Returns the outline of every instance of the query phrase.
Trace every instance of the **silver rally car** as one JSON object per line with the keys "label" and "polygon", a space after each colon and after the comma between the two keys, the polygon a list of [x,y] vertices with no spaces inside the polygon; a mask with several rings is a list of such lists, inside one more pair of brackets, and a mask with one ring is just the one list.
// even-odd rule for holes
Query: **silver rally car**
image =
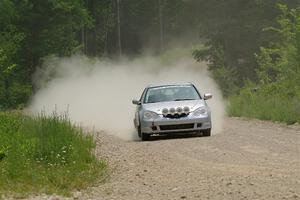
{"label": "silver rally car", "polygon": [[180,84],[160,85],[150,86],[146,87],[140,99],[141,100],[133,100],[132,103],[138,106],[137,107],[135,114],[134,124],[139,136],[143,140],[148,140],[151,135],[157,135],[183,133],[194,133],[201,132],[203,136],[210,136],[212,127],[211,120],[211,112],[205,100],[212,98],[212,94],[204,94],[202,97],[194,85],[189,83],[190,84]]}

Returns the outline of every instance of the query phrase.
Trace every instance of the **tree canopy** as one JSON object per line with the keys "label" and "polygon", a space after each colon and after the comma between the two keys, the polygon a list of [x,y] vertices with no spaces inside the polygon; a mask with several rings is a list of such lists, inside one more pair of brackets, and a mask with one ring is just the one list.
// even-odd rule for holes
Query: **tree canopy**
{"label": "tree canopy", "polygon": [[[63,56],[69,56],[75,53],[82,53],[88,56],[107,57],[114,57],[121,53],[127,56],[137,56],[149,49],[153,52],[158,54],[174,45],[184,47],[205,42],[207,48],[194,50],[194,57],[198,60],[205,60],[209,62],[209,68],[226,96],[234,94],[249,80],[257,82],[261,80],[261,73],[256,72],[266,70],[259,65],[269,65],[265,60],[270,53],[269,47],[280,41],[284,40],[282,36],[271,30],[267,27],[279,28],[287,21],[282,20],[278,25],[277,20],[283,11],[299,6],[299,0],[209,0],[73,0],[0,0],[0,108],[13,108],[26,103],[33,91],[32,75],[41,63],[43,58],[50,55]],[[278,8],[278,2],[287,6]],[[292,53],[287,47],[286,52]],[[285,52],[280,47],[281,54]]]}

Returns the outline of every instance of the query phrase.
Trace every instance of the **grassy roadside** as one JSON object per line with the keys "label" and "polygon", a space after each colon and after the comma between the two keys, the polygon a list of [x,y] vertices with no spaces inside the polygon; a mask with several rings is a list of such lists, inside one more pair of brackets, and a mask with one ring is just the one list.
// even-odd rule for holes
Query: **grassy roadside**
{"label": "grassy roadside", "polygon": [[[261,47],[259,53],[255,55],[258,64],[258,68],[256,71],[258,80],[254,83],[247,80],[245,87],[240,90],[238,94],[230,98],[229,115],[234,116],[241,116],[268,120],[285,122],[289,124],[300,123],[300,7],[290,8],[287,5],[279,4],[277,6],[282,14],[277,19],[278,28],[268,28],[275,32],[280,39],[274,41],[266,47]],[[251,89],[255,86],[255,90]]]}
{"label": "grassy roadside", "polygon": [[52,194],[69,195],[72,190],[85,188],[106,175],[106,166],[105,162],[97,160],[93,152],[95,145],[92,137],[84,134],[82,129],[72,125],[66,116],[55,116],[47,117],[42,115],[35,117],[31,117],[25,116],[19,113],[10,113],[0,112],[0,198],[6,196],[26,196],[30,194],[37,194],[41,193]]}
{"label": "grassy roadside", "polygon": [[248,89],[244,90],[238,95],[233,96],[229,98],[228,115],[230,116],[239,117],[258,118],[256,119],[284,122],[288,124],[300,123],[300,99],[296,97],[290,97],[277,93],[267,95],[263,92],[252,92]]}

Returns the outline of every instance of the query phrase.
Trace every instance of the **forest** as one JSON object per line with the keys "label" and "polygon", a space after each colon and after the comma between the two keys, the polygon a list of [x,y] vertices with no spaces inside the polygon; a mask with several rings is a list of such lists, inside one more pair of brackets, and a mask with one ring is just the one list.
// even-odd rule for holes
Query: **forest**
{"label": "forest", "polygon": [[[192,51],[194,58],[199,61],[207,61],[214,78],[219,85],[225,98],[229,98],[232,103],[229,109],[229,115],[254,117],[292,122],[299,120],[299,104],[300,94],[299,90],[300,46],[300,6],[299,0],[212,0],[208,1],[202,0],[42,0],[0,0],[0,109],[23,109],[35,90],[32,78],[33,74],[47,56],[52,55],[62,57],[80,53],[90,57],[104,57],[116,59],[120,56],[135,57],[140,55],[146,50],[150,50],[155,54],[159,54],[174,46],[181,47],[195,46],[203,43],[206,47]],[[294,117],[288,119],[264,113],[250,113],[249,109],[254,112],[249,103],[244,103],[250,99],[254,106],[264,99],[268,99],[268,105],[262,105],[263,109],[275,106],[283,107],[277,97],[291,103],[289,109],[285,111]],[[286,109],[281,108],[280,113]]]}
{"label": "forest", "polygon": [[[128,194],[134,194],[132,176],[142,180],[142,193],[148,195],[143,189],[148,185],[154,188],[155,184],[146,183],[142,178],[157,171],[163,174],[157,183],[157,188],[162,186],[158,182],[167,183],[167,192],[176,193],[177,186],[173,189],[163,178],[180,183],[190,175],[199,178],[195,191],[188,181],[184,181],[192,191],[191,196],[203,184],[211,193],[224,194],[223,199],[245,199],[251,190],[255,195],[260,195],[258,191],[269,192],[270,196],[248,196],[249,199],[270,199],[297,198],[296,192],[292,197],[293,190],[297,191],[295,171],[299,157],[297,138],[299,134],[293,134],[291,130],[298,133],[300,118],[300,0],[0,0],[0,199],[18,199],[39,194],[55,194],[65,196],[72,196],[73,192],[100,184],[120,172],[103,158],[116,158],[126,166],[121,173],[134,173],[123,177],[117,184],[112,184],[103,192],[107,195],[120,190],[111,187],[126,184],[131,187]],[[115,140],[111,137],[103,143],[106,133],[103,129],[105,124],[98,117],[94,117],[101,125],[101,131],[72,121],[67,112],[62,114],[54,112],[49,115],[42,111],[35,115],[29,115],[29,105],[39,89],[34,80],[37,71],[49,57],[60,58],[85,57],[89,62],[103,60],[121,62],[123,58],[129,59],[142,58],[144,54],[150,52],[153,56],[162,57],[173,49],[180,50],[169,58],[176,59],[182,50],[188,49],[190,58],[192,62],[208,68],[210,85],[218,85],[218,93],[229,117],[241,117],[275,121],[294,126],[279,125],[255,120],[247,120],[224,117],[218,108],[212,115],[221,113],[228,127],[221,127],[224,134],[216,134],[210,140],[206,138],[196,140],[174,140],[167,143],[163,140],[142,144],[132,141]],[[106,90],[102,93],[83,86],[80,93],[75,89],[76,95],[70,95],[70,102],[80,96],[88,100],[82,103],[91,105],[92,113],[82,104],[82,110],[87,110],[88,122],[92,121],[93,113],[100,113],[101,117],[113,116],[113,126],[120,126],[122,134],[126,134],[121,122],[132,125],[121,119],[123,103],[114,113],[111,107],[115,107],[110,96],[102,104],[93,93],[105,94],[111,91]],[[93,100],[100,102],[100,107],[95,107],[95,103],[81,93],[84,90],[91,90]],[[214,199],[202,193],[206,190],[201,189],[201,194],[197,198]],[[128,71],[128,77],[134,76],[130,68],[125,68],[120,74]],[[185,174],[177,181],[172,180],[172,175]],[[175,168],[164,167],[163,163],[174,164]],[[225,192],[216,192],[225,185],[227,179]],[[183,65],[184,69],[178,75],[183,75],[188,65]],[[286,188],[289,192],[284,195],[279,192]],[[199,157],[212,160],[196,160],[196,153]],[[142,171],[135,170],[140,161]],[[187,147],[188,151],[181,153],[176,152]],[[109,114],[102,110],[103,105],[109,110]],[[180,195],[185,194],[181,188],[177,187]],[[111,77],[101,76],[104,80],[110,80]],[[232,172],[238,172],[235,176],[229,177]],[[76,70],[71,62],[71,72]],[[119,76],[111,80],[119,82]],[[105,149],[113,152],[105,155]],[[214,182],[218,177],[222,178],[220,182]],[[94,78],[89,84],[102,85],[93,82]],[[194,170],[185,173],[186,168]],[[216,174],[212,173],[213,169],[218,169]],[[186,162],[188,157],[194,162]],[[148,180],[155,181],[152,175]],[[131,102],[125,98],[125,104]],[[79,110],[79,116],[85,115]],[[160,163],[157,156],[162,156]],[[72,88],[79,85],[70,84]],[[102,145],[107,148],[99,150]],[[131,159],[136,156],[139,161]],[[219,171],[221,165],[226,167]],[[164,195],[163,199],[172,197]],[[181,169],[177,166],[188,166]],[[177,196],[182,199],[188,196]],[[56,86],[61,87],[61,81]],[[152,195],[147,197],[157,199]],[[120,193],[125,200],[124,193]],[[118,69],[124,66],[119,64]]]}

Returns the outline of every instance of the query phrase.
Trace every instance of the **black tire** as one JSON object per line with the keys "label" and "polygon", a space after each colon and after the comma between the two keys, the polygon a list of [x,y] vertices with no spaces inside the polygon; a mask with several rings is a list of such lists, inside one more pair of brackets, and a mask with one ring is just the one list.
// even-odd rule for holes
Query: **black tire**
{"label": "black tire", "polygon": [[144,141],[148,141],[150,139],[150,135],[145,133],[141,133],[141,140]]}
{"label": "black tire", "polygon": [[202,132],[204,137],[208,137],[211,136],[211,129],[205,129],[207,130],[203,130],[203,132]]}
{"label": "black tire", "polygon": [[142,134],[141,133],[141,127],[139,125],[137,129],[138,133],[138,137],[141,138]]}

